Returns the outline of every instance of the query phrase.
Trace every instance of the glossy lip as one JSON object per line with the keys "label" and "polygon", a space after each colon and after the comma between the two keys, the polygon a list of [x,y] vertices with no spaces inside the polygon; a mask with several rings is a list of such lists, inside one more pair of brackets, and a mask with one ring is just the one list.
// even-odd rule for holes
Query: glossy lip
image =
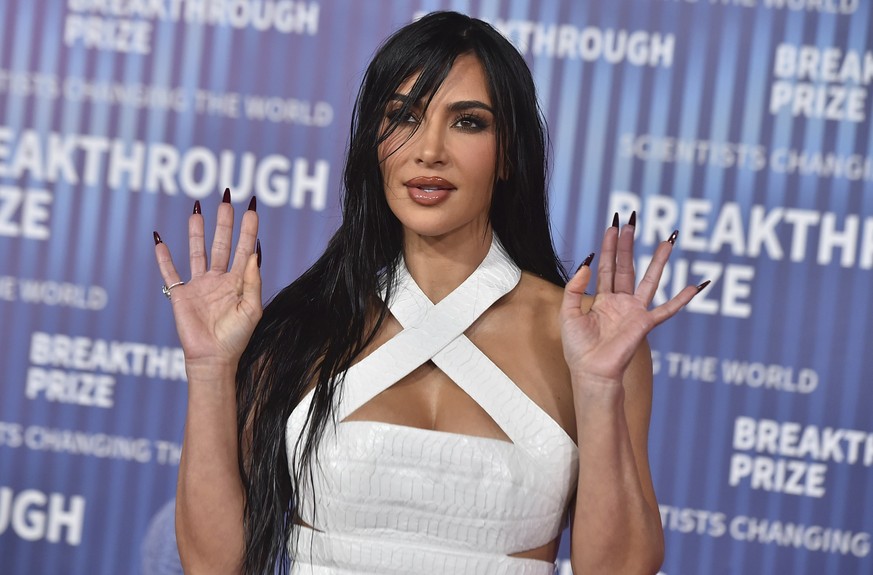
{"label": "glossy lip", "polygon": [[403,183],[407,188],[417,188],[421,189],[425,188],[448,189],[455,189],[455,186],[449,181],[441,177],[433,176],[423,176],[419,177],[413,178]]}
{"label": "glossy lip", "polygon": [[447,199],[452,191],[456,189],[454,185],[444,178],[433,176],[428,177],[422,176],[403,182],[407,189],[410,199],[416,203],[423,206],[433,206],[441,203]]}

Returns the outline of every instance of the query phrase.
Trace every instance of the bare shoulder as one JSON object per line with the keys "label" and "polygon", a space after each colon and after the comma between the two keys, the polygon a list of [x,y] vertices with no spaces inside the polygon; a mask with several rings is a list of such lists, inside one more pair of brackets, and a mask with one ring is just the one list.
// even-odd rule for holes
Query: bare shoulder
{"label": "bare shoulder", "polygon": [[[546,280],[528,272],[523,272],[517,291],[517,296],[520,307],[525,308],[530,312],[536,314],[541,320],[538,324],[544,329],[554,334],[560,340],[559,312],[563,299],[564,289]],[[593,303],[594,297],[586,295],[583,300],[583,308],[586,312]]]}
{"label": "bare shoulder", "polygon": [[[565,366],[561,338],[560,312],[564,294],[564,288],[528,272],[523,272],[521,280],[513,294],[514,313],[518,314],[519,318],[524,317],[529,324],[530,343],[544,357],[560,361],[561,366]],[[585,296],[582,304],[584,311],[588,311],[593,303],[594,297]]]}
{"label": "bare shoulder", "polygon": [[[564,292],[563,288],[532,274],[524,272],[517,291],[517,312],[527,316],[534,332],[531,334],[540,355],[544,357],[560,358],[563,367],[563,350],[561,342],[559,314]],[[645,339],[635,354],[627,370],[623,381],[628,397],[632,402],[641,401],[644,406],[651,401],[652,370],[650,349]],[[582,302],[582,309],[587,312],[594,303],[594,296],[586,295]]]}

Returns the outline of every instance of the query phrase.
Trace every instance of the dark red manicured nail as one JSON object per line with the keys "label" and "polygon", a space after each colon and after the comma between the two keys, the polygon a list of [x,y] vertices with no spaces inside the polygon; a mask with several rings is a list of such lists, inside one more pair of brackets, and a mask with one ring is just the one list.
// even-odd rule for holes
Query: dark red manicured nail
{"label": "dark red manicured nail", "polygon": [[255,196],[252,196],[248,206],[248,210],[252,211],[256,211],[257,207],[257,203],[256,198]]}
{"label": "dark red manicured nail", "polygon": [[612,222],[612,227],[619,227],[619,216],[617,212],[614,215]]}
{"label": "dark red manicured nail", "polygon": [[157,245],[161,243],[163,243],[161,238],[157,231],[153,231],[153,237],[155,245]]}
{"label": "dark red manicured nail", "polygon": [[593,260],[595,253],[593,252],[587,256],[579,266],[576,271],[577,274],[582,267],[586,266],[589,266]]}
{"label": "dark red manicured nail", "polygon": [[199,200],[196,200],[194,204],[193,210],[193,214],[201,214],[201,206]]}
{"label": "dark red manicured nail", "polygon": [[261,266],[262,259],[261,244],[259,238],[256,243],[257,263],[259,269]]}
{"label": "dark red manicured nail", "polygon": [[231,199],[230,198],[230,192],[229,188],[226,188],[223,195],[222,202],[225,203],[230,203]]}
{"label": "dark red manicured nail", "polygon": [[674,245],[676,240],[678,236],[679,231],[678,230],[674,230],[670,237],[666,240],[672,245]]}
{"label": "dark red manicured nail", "polygon": [[698,293],[708,286],[711,282],[711,280],[706,280],[706,281],[697,286],[697,291]]}
{"label": "dark red manicured nail", "polygon": [[635,227],[636,223],[636,211],[633,211],[629,219],[628,224],[630,226],[631,226]]}

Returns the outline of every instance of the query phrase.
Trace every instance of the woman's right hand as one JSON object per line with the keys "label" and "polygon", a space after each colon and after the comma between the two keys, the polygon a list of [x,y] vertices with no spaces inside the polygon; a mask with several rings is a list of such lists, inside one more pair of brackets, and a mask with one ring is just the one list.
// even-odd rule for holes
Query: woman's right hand
{"label": "woman's right hand", "polygon": [[[188,281],[171,288],[170,297],[177,330],[190,376],[191,370],[234,369],[262,313],[260,265],[260,245],[257,238],[258,220],[254,196],[242,219],[239,239],[230,266],[234,220],[234,211],[230,203],[230,191],[226,188],[223,200],[218,209],[215,233],[210,254],[207,260],[203,219],[198,201],[188,223],[189,253],[191,277]],[[167,287],[182,281],[173,263],[169,249],[155,232],[155,252],[160,272]]]}

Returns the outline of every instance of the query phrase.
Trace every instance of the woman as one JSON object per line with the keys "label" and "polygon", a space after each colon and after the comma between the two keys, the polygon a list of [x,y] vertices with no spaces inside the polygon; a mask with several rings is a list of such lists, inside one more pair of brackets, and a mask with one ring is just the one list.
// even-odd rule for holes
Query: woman
{"label": "woman", "polygon": [[191,279],[183,284],[157,234],[156,254],[187,360],[189,403],[177,497],[177,537],[182,561],[189,572],[270,572],[291,553],[296,573],[551,573],[565,520],[572,528],[572,562],[575,573],[654,573],[662,560],[663,537],[646,453],[652,374],[645,334],[687,304],[699,288],[690,286],[664,305],[648,310],[676,234],[661,244],[636,291],[633,267],[633,219],[620,230],[617,217],[604,236],[595,298],[583,294],[591,274],[588,257],[569,283],[552,247],[547,214],[545,140],[531,75],[517,51],[486,23],[454,13],[434,13],[397,31],[381,48],[369,66],[358,96],[344,177],[343,222],[319,261],[261,310],[257,217],[254,200],[244,216],[230,269],[233,216],[228,193],[218,211],[216,231],[208,263],[199,203],[189,221]]}

